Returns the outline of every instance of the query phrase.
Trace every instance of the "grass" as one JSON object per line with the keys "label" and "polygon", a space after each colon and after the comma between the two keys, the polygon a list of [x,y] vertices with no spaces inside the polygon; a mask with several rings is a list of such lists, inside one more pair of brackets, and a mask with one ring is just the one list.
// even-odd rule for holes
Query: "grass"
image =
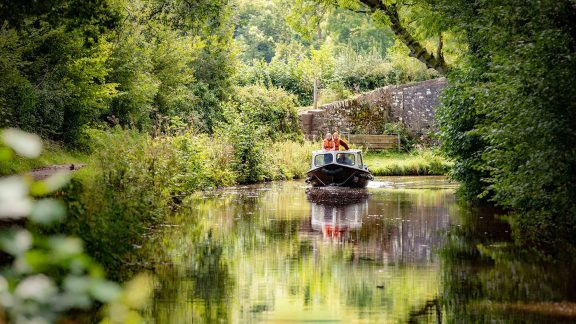
{"label": "grass", "polygon": [[428,149],[424,150],[417,150],[409,153],[389,151],[385,152],[369,152],[364,155],[364,163],[367,164],[371,172],[376,176],[405,176],[428,175],[446,175],[452,165],[451,161],[446,160],[443,156],[433,150]]}
{"label": "grass", "polygon": [[54,142],[44,141],[43,143],[44,147],[41,155],[36,159],[28,159],[16,156],[13,160],[6,162],[0,162],[0,176],[22,173],[35,169],[51,165],[66,164],[72,163],[76,164],[81,163],[87,163],[90,158],[88,154],[68,150]]}
{"label": "grass", "polygon": [[[453,163],[445,159],[442,155],[431,149],[424,150],[417,150],[409,153],[392,151],[378,152],[366,152],[364,156],[364,163],[368,165],[374,176],[405,176],[428,175],[446,175]],[[289,142],[283,142],[268,148],[268,162],[269,172],[273,174],[272,178],[276,180],[298,178],[303,178],[309,167],[309,160],[311,151],[321,144],[308,142],[303,143]],[[45,141],[43,153],[39,158],[31,160],[18,157],[9,163],[0,163],[0,176],[21,173],[34,169],[52,165],[74,163],[89,163],[91,156],[85,153],[71,151],[54,142]]]}
{"label": "grass", "polygon": [[271,178],[275,180],[290,179],[301,179],[305,177],[307,172],[310,167],[310,162],[311,152],[321,146],[318,143],[306,141],[302,143],[287,141],[283,141],[272,144],[268,151],[268,162],[270,171],[274,176]]}

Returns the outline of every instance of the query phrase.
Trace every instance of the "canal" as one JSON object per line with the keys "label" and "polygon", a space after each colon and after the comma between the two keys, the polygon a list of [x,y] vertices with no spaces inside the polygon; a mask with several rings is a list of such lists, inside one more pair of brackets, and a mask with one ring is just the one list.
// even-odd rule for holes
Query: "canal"
{"label": "canal", "polygon": [[392,177],[378,179],[370,184],[367,195],[355,195],[351,200],[343,193],[328,202],[306,193],[307,185],[299,180],[225,189],[209,195],[196,197],[154,232],[142,250],[142,266],[155,276],[154,296],[145,311],[148,321],[155,323],[226,322],[340,322],[345,323],[484,322],[568,321],[572,318],[556,308],[571,307],[575,292],[571,271],[507,257],[507,244],[510,240],[509,225],[495,217],[497,211],[460,206],[454,197],[456,185],[441,177]]}

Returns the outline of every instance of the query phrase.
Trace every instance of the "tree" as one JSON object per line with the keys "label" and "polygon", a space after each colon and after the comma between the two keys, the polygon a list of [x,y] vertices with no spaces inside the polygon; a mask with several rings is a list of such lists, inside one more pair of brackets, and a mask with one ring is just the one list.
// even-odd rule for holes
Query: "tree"
{"label": "tree", "polygon": [[382,0],[358,0],[375,13],[382,14],[387,18],[387,22],[398,39],[400,39],[410,50],[409,55],[417,59],[423,63],[429,68],[434,69],[444,76],[448,72],[448,67],[445,61],[442,50],[443,46],[442,34],[438,34],[438,44],[435,54],[428,51],[424,45],[419,41],[416,38],[407,28],[400,17],[398,7],[403,5],[402,1],[386,3]]}
{"label": "tree", "polygon": [[[435,21],[433,12],[429,10],[426,3],[417,0],[410,3],[400,0],[342,0],[338,1],[332,0],[315,0],[321,3],[327,3],[349,9],[356,12],[372,14],[375,20],[382,22],[389,26],[395,35],[409,50],[409,56],[413,57],[425,64],[427,68],[432,68],[442,75],[446,75],[448,71],[448,65],[444,57],[443,48],[444,44],[442,34],[442,26]],[[429,51],[422,41],[417,38],[417,32],[408,26],[412,23],[419,23],[427,24],[429,31],[436,34],[437,42],[437,46],[435,51]],[[421,19],[423,12],[426,12],[426,19]],[[406,17],[401,17],[401,12],[404,12]],[[406,18],[420,18],[415,20],[406,19]]]}
{"label": "tree", "polygon": [[151,1],[105,0],[84,1],[72,0],[24,1],[0,1],[0,126],[16,127],[74,145],[78,143],[84,128],[103,122],[147,130],[159,116],[177,116],[187,119],[197,130],[210,132],[215,122],[223,118],[219,103],[229,97],[235,66],[235,52],[231,43],[233,31],[228,0],[155,0]]}
{"label": "tree", "polygon": [[441,137],[448,154],[456,160],[458,178],[468,196],[485,198],[513,212],[511,219],[519,242],[553,253],[563,250],[566,243],[576,247],[576,182],[576,152],[573,147],[576,140],[576,46],[576,12],[572,1],[509,1],[504,4],[496,1],[477,2],[472,5],[465,0],[429,0],[430,4],[442,15],[447,23],[463,30],[469,47],[463,66],[449,75],[449,85],[439,112]]}
{"label": "tree", "polygon": [[119,15],[116,7],[104,0],[86,2],[69,0],[63,1],[32,2],[23,6],[10,1],[1,1],[0,5],[1,9],[10,9],[8,16],[0,15],[1,30],[0,39],[1,69],[9,72],[1,75],[0,96],[4,120],[0,120],[0,126],[14,126],[46,136],[70,142],[76,138],[83,124],[95,119],[115,94],[115,85],[105,80],[109,72],[105,64],[111,52],[111,45],[107,37],[118,22]]}

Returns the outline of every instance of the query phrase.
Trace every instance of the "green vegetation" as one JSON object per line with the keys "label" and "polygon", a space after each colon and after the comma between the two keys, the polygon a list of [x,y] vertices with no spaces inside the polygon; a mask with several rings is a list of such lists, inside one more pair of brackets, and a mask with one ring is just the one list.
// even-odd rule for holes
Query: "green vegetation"
{"label": "green vegetation", "polygon": [[[134,310],[142,307],[141,303],[132,302],[135,296],[150,295],[150,285],[139,278],[123,292],[119,285],[106,279],[103,267],[85,252],[82,240],[72,236],[65,236],[60,232],[49,235],[44,234],[51,227],[63,222],[66,217],[66,208],[62,202],[49,196],[53,194],[68,182],[68,176],[64,174],[57,174],[40,181],[32,181],[22,176],[16,176],[0,179],[0,219],[11,222],[12,226],[4,227],[0,230],[0,248],[3,260],[0,279],[0,302],[3,320],[16,323],[41,322],[55,322],[59,320],[83,318],[89,320],[89,311],[95,305],[101,303],[109,303],[124,314],[113,314],[106,320],[123,321],[128,318],[139,319],[139,314]],[[15,154],[25,158],[38,158],[42,149],[42,144],[37,136],[11,129],[0,132],[0,162],[9,163]],[[139,293],[134,294],[134,284],[138,284]],[[28,223],[27,229],[21,226],[27,219]]]}
{"label": "green vegetation", "polygon": [[367,153],[364,157],[364,163],[368,165],[371,172],[376,176],[404,176],[427,175],[446,175],[451,168],[452,164],[438,152],[431,150],[416,150],[410,153],[392,152],[394,151],[378,153],[377,152]]}
{"label": "green vegetation", "polygon": [[101,124],[119,125],[149,131],[162,116],[178,116],[188,121],[192,128],[209,132],[217,120],[221,119],[220,102],[228,97],[234,65],[234,57],[231,45],[232,29],[229,23],[230,9],[226,1],[122,1],[100,0],[90,2],[53,0],[40,3],[32,2],[22,6],[10,1],[1,1],[2,15],[0,19],[0,127],[16,127],[80,147],[85,128]]}
{"label": "green vegetation", "polygon": [[[505,3],[485,1],[472,3],[468,1],[436,0],[398,1],[359,0],[355,1],[339,1],[335,4],[340,8],[367,12],[375,21],[388,26],[399,41],[409,49],[411,55],[440,74],[446,75],[449,81],[438,116],[441,133],[440,139],[448,157],[454,160],[453,177],[462,183],[460,194],[466,200],[500,205],[513,214],[511,218],[518,242],[555,254],[565,249],[565,244],[576,247],[576,202],[575,173],[576,155],[573,148],[576,137],[575,115],[576,47],[574,22],[576,15],[573,1],[511,1]],[[317,0],[312,2],[319,6],[335,5],[333,1]],[[298,0],[304,7],[310,1]]]}
{"label": "green vegetation", "polygon": [[304,106],[311,106],[314,80],[318,80],[320,90],[319,103],[325,103],[342,99],[362,91],[370,90],[387,85],[425,80],[438,76],[436,72],[428,69],[417,61],[406,57],[401,46],[395,43],[390,29],[364,15],[357,14],[345,9],[306,0],[298,0],[291,2],[279,0],[237,0],[237,20],[235,24],[235,41],[242,50],[241,60],[236,78],[240,85],[260,84],[282,88],[296,96],[298,104]]}
{"label": "green vegetation", "polygon": [[512,211],[512,219],[518,242],[555,254],[565,250],[565,243],[576,246],[576,184],[573,180],[576,176],[576,155],[574,148],[576,137],[576,87],[576,44],[574,24],[576,13],[572,1],[514,1],[504,5],[489,2],[470,6],[466,1],[430,1],[444,18],[447,28],[458,30],[468,39],[469,47],[463,65],[449,74],[449,83],[439,115],[442,145],[449,157],[455,160],[454,177],[462,183],[461,193],[470,199],[489,200]]}
{"label": "green vegetation", "polygon": [[309,166],[309,153],[317,144],[307,143],[262,141],[256,149],[253,141],[242,143],[243,136],[230,137],[182,132],[176,128],[171,128],[174,134],[153,138],[135,131],[91,131],[95,163],[88,168],[78,171],[63,194],[69,209],[68,221],[51,230],[57,233],[70,233],[82,237],[86,242],[86,250],[101,262],[107,269],[114,270],[111,274],[115,279],[125,279],[126,273],[119,271],[132,256],[136,246],[141,245],[150,228],[164,221],[168,210],[176,208],[184,201],[193,197],[195,193],[246,182],[287,179],[303,177]]}
{"label": "green vegetation", "polygon": [[[49,194],[64,197],[69,209],[68,222],[46,227],[29,225],[44,235],[75,234],[86,240],[86,251],[113,271],[124,265],[144,234],[195,193],[224,186],[303,177],[308,167],[308,153],[320,145],[303,141],[295,106],[311,106],[314,84],[320,85],[320,103],[337,100],[380,86],[446,76],[449,82],[437,115],[443,154],[430,150],[413,150],[415,141],[401,124],[372,123],[373,132],[400,132],[404,153],[367,154],[366,161],[376,175],[413,175],[450,173],[460,184],[460,196],[471,202],[498,204],[508,213],[517,242],[552,255],[576,248],[576,102],[576,13],[573,0],[510,1],[418,0],[290,0],[197,0],[77,0],[17,1],[0,0],[0,127],[9,134],[17,128],[37,134],[49,142],[45,155],[31,160],[13,156],[16,151],[27,157],[26,146],[8,136],[0,150],[0,175],[19,173],[40,166],[64,163],[89,163],[66,188]],[[56,253],[55,246],[34,241],[22,253],[37,255]],[[55,270],[46,271],[54,280],[72,267],[60,258]],[[358,104],[358,118],[371,121],[374,114]],[[84,258],[83,249],[75,249],[73,258]],[[40,258],[39,267],[53,267],[46,259]],[[18,273],[10,289],[26,274]],[[91,261],[81,270],[90,272]]]}

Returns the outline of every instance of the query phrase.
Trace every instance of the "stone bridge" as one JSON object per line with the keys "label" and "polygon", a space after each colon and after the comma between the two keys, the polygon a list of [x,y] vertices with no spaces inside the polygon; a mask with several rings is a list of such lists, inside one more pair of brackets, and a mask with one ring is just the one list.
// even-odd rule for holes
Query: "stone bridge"
{"label": "stone bridge", "polygon": [[433,127],[435,108],[439,101],[439,97],[447,82],[445,77],[421,82],[399,85],[388,86],[364,93],[353,98],[323,105],[311,110],[299,112],[300,124],[303,132],[308,140],[320,137],[325,133],[337,130],[341,132],[372,134],[381,133],[381,128],[384,123],[397,122],[403,123],[413,135],[424,134]]}

